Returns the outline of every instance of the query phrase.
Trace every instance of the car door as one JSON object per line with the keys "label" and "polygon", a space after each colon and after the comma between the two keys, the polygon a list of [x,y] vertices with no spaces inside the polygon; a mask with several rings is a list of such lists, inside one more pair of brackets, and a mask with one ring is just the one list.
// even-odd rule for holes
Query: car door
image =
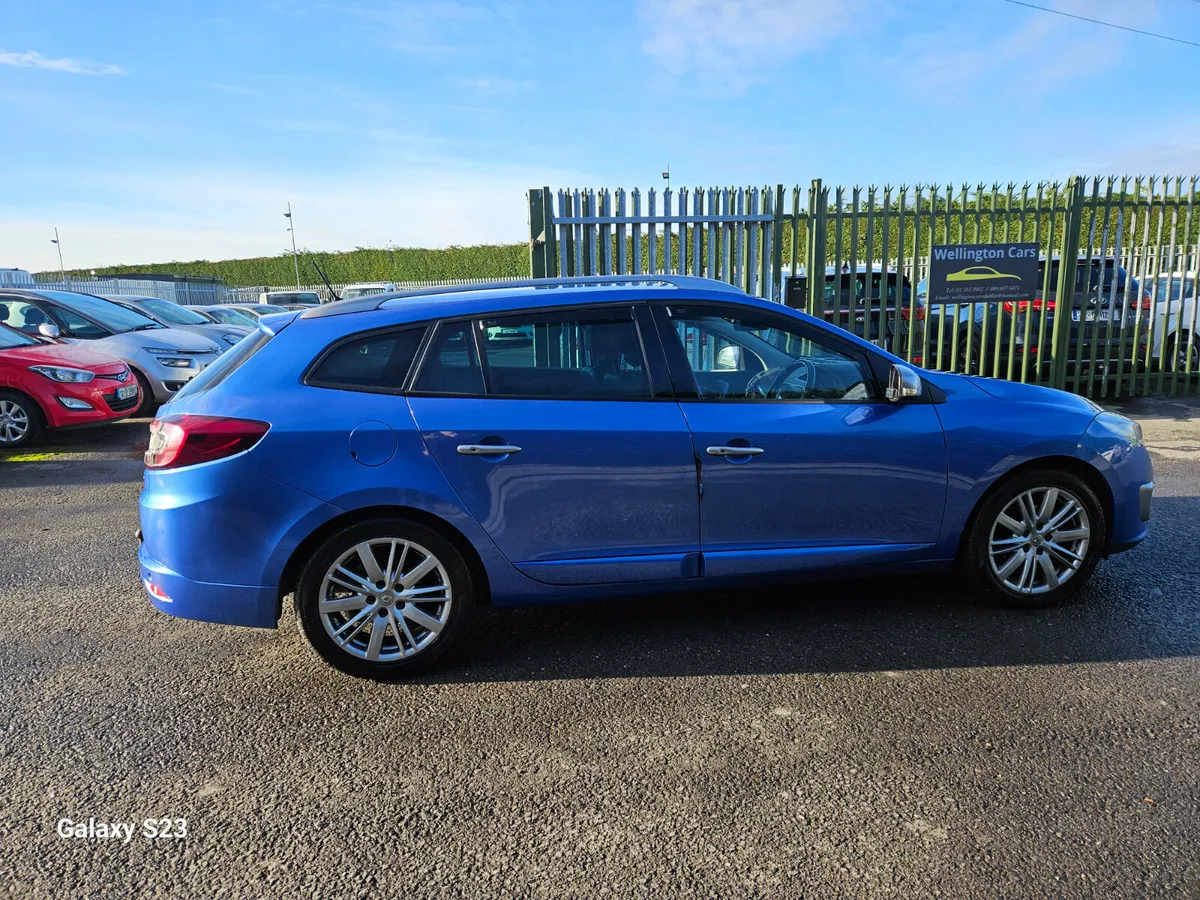
{"label": "car door", "polygon": [[864,350],[826,329],[783,314],[725,305],[659,306],[655,314],[699,463],[701,479],[701,544],[706,575],[718,576],[793,571],[834,566],[929,559],[939,536],[947,486],[946,454],[943,430],[932,402],[886,403]]}
{"label": "car door", "polygon": [[696,472],[690,432],[672,392],[658,342],[643,342],[643,327],[654,337],[654,327],[644,306],[640,328],[632,304],[505,315],[441,323],[430,341],[409,394],[410,407],[427,447],[461,500],[509,560],[532,579],[557,584],[657,581],[699,576],[699,517]]}

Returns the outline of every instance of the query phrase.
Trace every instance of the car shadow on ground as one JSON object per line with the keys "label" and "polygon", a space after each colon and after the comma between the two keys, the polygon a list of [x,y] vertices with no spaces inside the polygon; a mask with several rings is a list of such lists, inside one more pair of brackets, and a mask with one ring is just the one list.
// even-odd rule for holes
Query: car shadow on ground
{"label": "car shadow on ground", "polygon": [[[1192,570],[1200,518],[1200,498],[1161,498],[1155,502],[1160,531],[1172,523],[1188,523],[1187,530],[1149,539],[1143,546],[1102,563],[1090,583],[1066,605],[1040,611],[996,608],[972,596],[955,577],[948,575],[811,583],[769,589],[646,597],[511,610],[480,610],[436,673],[420,680],[440,683],[657,676],[692,676],[821,673],[1096,663],[1200,655],[1200,586]],[[1176,552],[1176,541],[1193,554]]]}

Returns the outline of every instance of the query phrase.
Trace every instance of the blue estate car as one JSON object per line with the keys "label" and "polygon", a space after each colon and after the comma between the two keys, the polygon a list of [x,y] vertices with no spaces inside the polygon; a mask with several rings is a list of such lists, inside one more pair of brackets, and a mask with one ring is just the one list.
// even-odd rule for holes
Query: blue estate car
{"label": "blue estate car", "polygon": [[1029,385],[924,371],[838,328],[714,281],[683,277],[564,279],[374,296],[263,318],[252,333],[181,390],[154,421],[141,502],[141,576],[156,608],[176,615],[234,625],[275,627],[285,595],[292,593],[306,638],[329,663],[353,675],[392,680],[429,667],[453,642],[473,604],[502,606],[842,574],[929,571],[960,563],[973,588],[999,602],[1031,607],[1063,600],[1086,583],[1100,557],[1129,548],[1146,537],[1154,482],[1139,425],[1077,396]]}

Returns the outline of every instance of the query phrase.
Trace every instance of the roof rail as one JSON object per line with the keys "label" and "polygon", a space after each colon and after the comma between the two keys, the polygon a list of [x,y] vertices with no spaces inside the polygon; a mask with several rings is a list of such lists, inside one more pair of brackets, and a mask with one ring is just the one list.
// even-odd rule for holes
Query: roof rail
{"label": "roof rail", "polygon": [[419,289],[393,292],[355,299],[330,302],[300,313],[302,318],[315,318],[378,309],[390,301],[426,296],[514,288],[541,287],[564,287],[594,285],[656,283],[697,290],[713,290],[744,294],[740,288],[725,282],[698,276],[655,274],[636,275],[609,275],[530,279],[439,286]]}

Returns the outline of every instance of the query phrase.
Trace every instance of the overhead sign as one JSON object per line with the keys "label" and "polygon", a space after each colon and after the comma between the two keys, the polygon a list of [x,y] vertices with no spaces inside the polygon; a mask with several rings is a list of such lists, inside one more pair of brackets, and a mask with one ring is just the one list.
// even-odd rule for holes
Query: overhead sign
{"label": "overhead sign", "polygon": [[1038,274],[1039,248],[1036,243],[977,244],[936,245],[931,248],[928,298],[927,302],[933,304],[1010,301],[1034,298],[1039,282]]}

